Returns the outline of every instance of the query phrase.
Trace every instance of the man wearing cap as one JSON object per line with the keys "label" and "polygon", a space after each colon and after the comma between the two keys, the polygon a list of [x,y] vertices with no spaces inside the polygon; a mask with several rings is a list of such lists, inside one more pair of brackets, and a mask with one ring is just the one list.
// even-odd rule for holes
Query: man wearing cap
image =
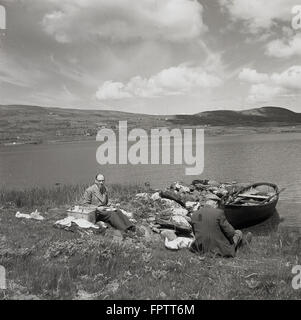
{"label": "man wearing cap", "polygon": [[108,194],[107,189],[104,184],[105,182],[105,176],[100,173],[96,175],[95,180],[93,185],[87,188],[84,194],[82,201],[82,205],[91,205],[96,206],[96,221],[100,221],[107,222],[115,228],[122,231],[126,231],[128,230],[135,231],[135,227],[123,213],[118,209],[112,209],[107,207],[108,201]]}

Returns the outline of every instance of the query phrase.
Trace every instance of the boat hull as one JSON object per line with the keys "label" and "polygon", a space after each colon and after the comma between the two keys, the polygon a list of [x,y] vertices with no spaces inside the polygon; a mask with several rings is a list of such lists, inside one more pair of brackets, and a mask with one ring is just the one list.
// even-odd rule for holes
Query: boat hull
{"label": "boat hull", "polygon": [[[236,229],[246,228],[255,225],[264,221],[271,217],[274,214],[279,197],[277,194],[274,199],[266,204],[252,205],[253,206],[234,204],[224,205],[224,211],[227,219],[232,226]],[[253,185],[254,187],[266,184],[275,188],[275,192],[278,192],[278,188],[276,185],[265,183],[259,183]],[[249,188],[243,188],[240,192]]]}
{"label": "boat hull", "polygon": [[225,205],[224,209],[227,219],[232,226],[237,229],[242,228],[246,228],[255,225],[264,221],[269,218],[274,214],[276,207],[278,199],[277,200],[265,205],[259,206],[243,206]]}

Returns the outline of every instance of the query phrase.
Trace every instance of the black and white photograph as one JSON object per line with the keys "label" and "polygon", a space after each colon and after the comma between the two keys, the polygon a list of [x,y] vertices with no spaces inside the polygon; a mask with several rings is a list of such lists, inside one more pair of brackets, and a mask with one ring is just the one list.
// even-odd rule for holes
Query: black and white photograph
{"label": "black and white photograph", "polygon": [[301,0],[0,0],[0,300],[4,303],[8,300],[95,300],[106,304],[98,313],[113,319],[123,315],[130,318],[161,316],[201,316],[200,300],[301,300]]}

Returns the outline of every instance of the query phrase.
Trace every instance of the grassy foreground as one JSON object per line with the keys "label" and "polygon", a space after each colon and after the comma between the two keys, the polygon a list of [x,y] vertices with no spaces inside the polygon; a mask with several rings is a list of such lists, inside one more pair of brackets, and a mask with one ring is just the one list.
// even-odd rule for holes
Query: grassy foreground
{"label": "grassy foreground", "polygon": [[[98,232],[76,231],[72,232],[54,228],[53,223],[65,216],[65,209],[80,198],[85,186],[58,186],[51,189],[37,189],[15,191],[0,189],[0,264],[6,268],[7,278],[7,290],[0,290],[0,299],[301,299],[301,290],[292,289],[292,267],[297,264],[301,264],[301,244],[298,232],[277,227],[272,219],[263,224],[250,229],[254,235],[250,248],[241,248],[235,259],[216,258],[195,255],[185,249],[178,251],[169,251],[164,246],[164,240],[149,228],[147,219],[150,215],[163,209],[159,202],[135,199],[135,193],[145,191],[141,186],[130,186],[110,185],[109,189],[112,203],[120,203],[121,208],[133,212],[139,226],[143,226],[144,236],[128,237],[123,239],[112,229]],[[30,213],[37,208],[45,218],[44,221],[21,219],[15,217],[15,212]]]}

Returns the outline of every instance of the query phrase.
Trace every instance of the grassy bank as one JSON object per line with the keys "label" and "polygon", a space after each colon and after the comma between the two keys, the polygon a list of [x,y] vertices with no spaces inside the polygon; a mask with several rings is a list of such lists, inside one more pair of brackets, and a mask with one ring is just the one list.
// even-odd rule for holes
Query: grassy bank
{"label": "grassy bank", "polygon": [[[113,185],[109,187],[112,202],[120,204],[121,208],[133,212],[139,226],[144,226],[145,236],[121,238],[111,229],[94,232],[78,231],[72,232],[52,227],[55,221],[65,216],[65,208],[79,200],[85,186],[58,186],[51,189],[36,188],[29,190],[0,190],[0,264],[6,268],[8,289],[0,291],[0,299],[301,299],[301,290],[292,289],[292,265],[301,264],[300,243],[295,232],[279,228],[272,220],[251,229],[254,235],[250,248],[241,248],[236,258],[230,259],[197,256],[185,249],[178,251],[169,251],[164,246],[164,240],[148,228],[147,218],[152,214],[165,208],[156,201],[136,200],[135,193],[145,191],[143,187]],[[16,210],[28,214],[37,208],[45,218],[44,222],[15,218]]]}

